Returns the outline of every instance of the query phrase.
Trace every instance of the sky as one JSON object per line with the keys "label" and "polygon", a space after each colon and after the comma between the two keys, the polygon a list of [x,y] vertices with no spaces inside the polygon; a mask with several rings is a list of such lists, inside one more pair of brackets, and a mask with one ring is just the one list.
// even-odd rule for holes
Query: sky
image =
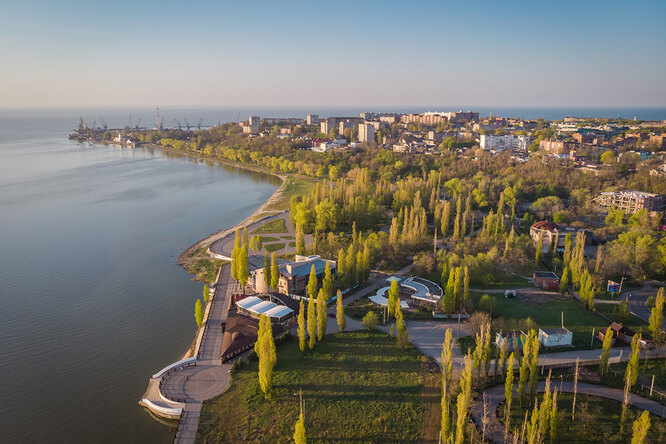
{"label": "sky", "polygon": [[291,106],[419,106],[453,104],[487,106],[577,106],[581,107],[666,106],[666,1],[587,0],[569,1],[362,1],[194,1],[0,0],[0,107],[193,106],[262,105]]}

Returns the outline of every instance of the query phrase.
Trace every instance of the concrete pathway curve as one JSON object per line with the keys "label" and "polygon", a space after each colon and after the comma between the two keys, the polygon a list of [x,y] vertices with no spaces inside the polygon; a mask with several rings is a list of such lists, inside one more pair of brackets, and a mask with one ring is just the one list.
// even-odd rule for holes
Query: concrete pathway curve
{"label": "concrete pathway curve", "polygon": [[[487,440],[497,443],[504,443],[504,427],[497,414],[499,404],[505,401],[504,388],[503,383],[486,389],[477,397],[470,416],[480,431],[484,420],[483,397],[485,392],[487,402],[485,435]],[[579,382],[578,384],[577,393],[609,399],[622,402],[624,398],[623,390],[611,387]],[[634,394],[630,394],[629,404],[646,411],[666,419],[666,406]],[[573,393],[574,387],[573,382],[553,382],[550,390],[557,388],[558,392]],[[545,390],[545,381],[540,381],[536,390],[540,393]],[[510,433],[507,441],[512,442],[512,437]],[[514,390],[514,397],[518,392]]]}

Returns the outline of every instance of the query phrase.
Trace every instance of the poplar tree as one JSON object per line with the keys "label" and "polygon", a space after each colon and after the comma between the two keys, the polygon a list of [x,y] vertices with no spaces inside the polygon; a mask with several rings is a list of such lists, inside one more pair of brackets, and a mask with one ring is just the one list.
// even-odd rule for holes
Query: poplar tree
{"label": "poplar tree", "polygon": [[539,347],[540,343],[535,330],[530,330],[529,336],[531,344],[530,351],[531,351],[530,362],[530,399],[534,399],[536,392],[538,380],[538,361]]}
{"label": "poplar tree", "polygon": [[259,320],[258,340],[255,344],[254,349],[259,359],[259,380],[260,386],[265,395],[266,399],[270,399],[270,393],[272,382],[272,375],[274,367],[277,361],[277,357],[270,318],[261,313]]}
{"label": "poplar tree", "polygon": [[299,255],[304,255],[305,253],[305,243],[303,229],[301,222],[296,225],[296,254]]}
{"label": "poplar tree", "polygon": [[649,412],[646,410],[645,412],[644,410],[633,424],[633,432],[632,437],[631,444],[642,444],[646,442],[646,438],[650,427],[650,423]]}
{"label": "poplar tree", "polygon": [[500,365],[501,377],[504,378],[506,369],[508,354],[509,356],[508,336],[507,339],[503,341],[502,342],[500,349]]}
{"label": "poplar tree", "polygon": [[447,384],[445,381],[443,384],[442,391],[441,406],[442,410],[441,415],[441,430],[440,432],[441,438],[440,442],[444,443],[448,443],[450,439],[451,435],[450,410],[449,401],[447,391]]}
{"label": "poplar tree", "polygon": [[462,267],[456,267],[455,271],[454,290],[456,307],[460,308],[462,299],[463,280],[462,271]]}
{"label": "poplar tree", "polygon": [[660,287],[658,291],[655,300],[655,305],[652,309],[649,319],[649,331],[655,344],[659,345],[663,340],[664,334],[662,330],[664,302],[664,287]]}
{"label": "poplar tree", "polygon": [[271,287],[271,264],[270,259],[268,255],[268,252],[265,252],[264,263],[263,274],[264,278],[264,282],[267,289],[268,291]]}
{"label": "poplar tree", "polygon": [[306,320],[305,317],[305,306],[304,301],[302,298],[300,301],[298,319],[298,327],[299,347],[302,353],[305,351],[307,334]]}
{"label": "poplar tree", "polygon": [[461,390],[457,398],[457,414],[456,421],[455,444],[463,444],[465,437],[465,429],[467,424],[468,414],[468,409],[471,397],[472,364],[472,359],[468,352],[464,359],[464,366],[461,380],[460,381],[460,388]]}
{"label": "poplar tree", "polygon": [[319,291],[317,299],[317,340],[321,341],[325,333],[326,333],[328,316],[327,318],[327,297],[322,287]]}
{"label": "poplar tree", "polygon": [[469,271],[468,266],[464,266],[463,273],[463,286],[462,305],[466,306],[469,299]]}
{"label": "poplar tree", "polygon": [[600,357],[599,372],[601,376],[605,376],[608,370],[609,359],[613,334],[612,330],[608,327],[604,336],[602,347],[602,352]]}
{"label": "poplar tree", "polygon": [[278,288],[280,275],[277,262],[277,257],[275,252],[272,252],[271,257],[271,284],[270,286],[275,292]]}
{"label": "poplar tree", "polygon": [[389,316],[397,316],[396,311],[396,304],[399,305],[400,303],[399,293],[400,293],[399,285],[397,279],[393,278],[391,283],[390,288],[388,292],[388,303],[387,301],[388,308],[388,312]]}
{"label": "poplar tree", "polygon": [[444,238],[447,236],[450,223],[451,205],[450,201],[446,201],[444,204],[442,213],[441,222],[441,227],[442,237]]}
{"label": "poplar tree", "polygon": [[442,363],[442,370],[443,386],[448,387],[451,383],[453,363],[453,336],[451,328],[447,328],[445,332],[444,341],[442,347],[441,361]]}
{"label": "poplar tree", "polygon": [[316,341],[317,328],[316,319],[316,307],[315,309],[316,302],[314,298],[310,298],[308,302],[307,325],[307,329],[309,337],[308,345],[311,350],[314,346]]}
{"label": "poplar tree", "polygon": [[317,296],[317,289],[318,283],[315,266],[316,265],[312,264],[309,276],[307,287],[308,297],[314,300]]}
{"label": "poplar tree", "polygon": [[294,444],[307,444],[305,425],[304,424],[304,417],[303,412],[300,412],[299,418],[295,425],[294,440]]}
{"label": "poplar tree", "polygon": [[209,303],[208,302],[210,298],[210,292],[209,287],[208,285],[204,285],[203,290],[203,298],[205,303]]}
{"label": "poplar tree", "polygon": [[[505,442],[508,435],[508,431],[510,427],[510,413],[513,396],[514,375],[513,374],[514,355],[515,354],[511,353],[508,359],[508,363],[506,372],[505,385],[505,397],[506,401],[505,408]],[[504,342],[504,343],[508,343],[508,338]]]}
{"label": "poplar tree", "polygon": [[346,327],[346,319],[344,314],[344,310],[341,291],[339,289],[337,293],[336,310],[336,318],[337,322],[340,332],[344,331]]}
{"label": "poplar tree", "polygon": [[328,301],[332,297],[333,289],[333,285],[332,274],[330,264],[327,260],[324,271],[324,275],[322,283],[322,288]]}
{"label": "poplar tree", "polygon": [[540,229],[536,247],[535,261],[535,265],[538,266],[542,254],[543,246],[543,230],[542,232]]}
{"label": "poplar tree", "polygon": [[531,355],[531,342],[527,335],[522,335],[523,349],[523,356],[519,370],[519,379],[517,388],[519,401],[522,408],[523,402],[525,400],[526,386],[528,380],[530,363]]}
{"label": "poplar tree", "polygon": [[640,332],[632,337],[630,357],[626,367],[624,379],[630,390],[635,383],[638,375],[639,355],[641,336]]}
{"label": "poplar tree", "polygon": [[559,285],[559,292],[563,295],[567,292],[571,284],[571,279],[570,270],[568,266],[568,265],[564,267]]}
{"label": "poplar tree", "polygon": [[238,272],[239,268],[238,263],[239,258],[239,254],[241,247],[240,229],[236,228],[235,232],[234,245],[231,256],[232,261],[231,262],[231,275],[233,279],[237,281],[239,280],[239,276]]}
{"label": "poplar tree", "polygon": [[402,347],[406,346],[408,341],[408,332],[404,320],[400,302],[400,299],[398,299],[395,304],[396,324],[398,344],[401,348]]}
{"label": "poplar tree", "polygon": [[195,319],[198,327],[201,327],[203,321],[204,313],[202,303],[200,299],[197,299],[195,303]]}
{"label": "poplar tree", "polygon": [[448,314],[452,314],[455,309],[455,286],[454,288],[455,280],[455,267],[452,267],[449,272],[449,277],[447,281],[445,292],[442,301],[442,307],[444,311]]}
{"label": "poplar tree", "polygon": [[245,286],[247,282],[249,277],[248,260],[248,248],[247,244],[242,246],[240,251],[239,264],[238,277],[240,282],[242,286]]}
{"label": "poplar tree", "polygon": [[343,249],[339,249],[338,253],[337,264],[336,263],[337,269],[338,281],[341,287],[345,288],[345,274],[347,273],[347,269],[345,261],[345,255]]}
{"label": "poplar tree", "polygon": [[555,439],[557,435],[558,418],[557,401],[557,389],[556,387],[553,393],[551,410],[550,415],[550,428],[549,426],[551,444],[555,443]]}

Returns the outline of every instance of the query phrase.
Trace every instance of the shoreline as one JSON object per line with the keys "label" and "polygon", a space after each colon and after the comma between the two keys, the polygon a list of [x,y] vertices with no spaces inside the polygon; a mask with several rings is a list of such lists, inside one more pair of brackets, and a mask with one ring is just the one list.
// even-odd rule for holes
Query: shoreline
{"label": "shoreline", "polygon": [[232,226],[227,228],[223,228],[203,238],[184,249],[178,256],[178,264],[186,268],[187,262],[187,255],[193,251],[204,247],[208,248],[211,244],[227,235],[229,232],[233,232],[236,228],[240,228],[255,220],[261,213],[270,212],[265,210],[269,206],[277,201],[281,195],[287,182],[287,178],[294,175],[283,173],[279,173],[259,167],[255,167],[250,165],[217,159],[213,159],[194,153],[188,153],[177,150],[152,143],[146,143],[137,146],[136,148],[152,149],[193,158],[204,161],[223,166],[228,166],[250,171],[274,176],[281,180],[281,184],[268,199],[246,218]]}

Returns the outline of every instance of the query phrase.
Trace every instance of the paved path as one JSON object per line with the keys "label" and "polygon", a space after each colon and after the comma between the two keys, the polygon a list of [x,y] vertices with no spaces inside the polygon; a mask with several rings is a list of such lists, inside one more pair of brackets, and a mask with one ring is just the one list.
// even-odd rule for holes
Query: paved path
{"label": "paved path", "polygon": [[[504,443],[504,426],[500,421],[497,415],[499,404],[505,400],[504,385],[500,384],[484,390],[487,402],[485,435],[488,440],[498,443]],[[623,390],[610,387],[579,382],[577,392],[581,394],[595,396],[622,402],[624,398]],[[656,402],[631,393],[628,403],[638,408],[647,411],[666,419],[666,407]],[[471,412],[471,416],[478,429],[482,430],[484,420],[483,393],[477,399]],[[573,393],[574,386],[573,382],[551,382],[551,390],[557,388],[559,392]],[[537,392],[545,391],[545,381],[539,381]],[[508,441],[513,441],[510,433]],[[518,392],[514,390],[514,397]]]}
{"label": "paved path", "polygon": [[182,399],[186,402],[176,435],[175,443],[191,443],[195,441],[202,401],[215,397],[226,391],[230,383],[230,364],[221,364],[221,350],[223,334],[222,323],[226,320],[231,296],[235,283],[230,279],[230,266],[224,266],[216,285],[216,290],[211,302],[210,311],[204,329],[204,335],[199,350],[197,365],[185,368],[170,374],[163,379],[162,393],[169,399]]}
{"label": "paved path", "polygon": [[[285,243],[284,247],[275,251],[277,256],[294,253],[296,248],[287,246],[291,242],[295,242],[295,229],[290,219],[290,214],[288,210],[251,223],[246,225],[249,239],[253,236],[251,232],[255,229],[269,222],[281,219],[285,221],[286,233],[260,233],[261,237],[280,238],[279,241],[261,242],[265,246],[272,244]],[[234,245],[235,238],[234,234],[235,230],[229,230],[223,237],[211,244],[210,249],[213,253],[220,254],[230,258]],[[305,242],[307,246],[313,242],[312,235],[305,235]],[[250,254],[259,254],[263,255],[265,249],[258,251],[251,250]],[[280,239],[284,236],[292,236],[294,239]]]}

